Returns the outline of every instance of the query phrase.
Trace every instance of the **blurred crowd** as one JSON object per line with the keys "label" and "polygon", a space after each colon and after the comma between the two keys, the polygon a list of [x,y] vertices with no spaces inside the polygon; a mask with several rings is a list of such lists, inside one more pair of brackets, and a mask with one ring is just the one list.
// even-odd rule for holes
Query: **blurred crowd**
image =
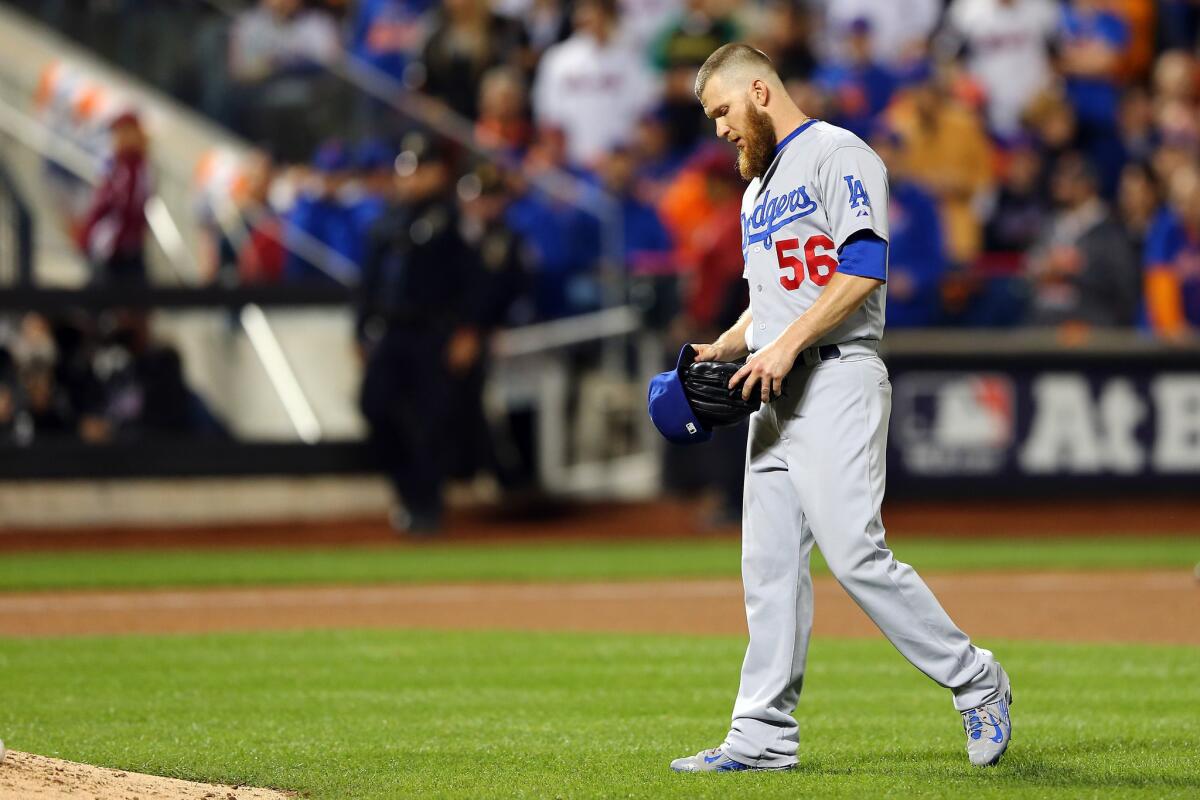
{"label": "blurred crowd", "polygon": [[0,323],[0,445],[26,446],[36,442],[81,442],[100,444],[202,437],[223,438],[229,435],[199,397],[187,387],[178,351],[152,338],[145,315],[132,312],[112,312],[98,315],[78,313],[49,317],[33,312]]}
{"label": "blurred crowd", "polygon": [[[749,41],[769,55],[803,111],[858,133],[882,156],[890,173],[889,328],[1052,326],[1070,342],[1099,327],[1136,328],[1171,341],[1192,338],[1200,327],[1200,0],[424,0],[9,0],[245,137],[257,150],[237,164],[206,164],[197,189],[206,280],[225,286],[258,284],[346,286],[357,289],[357,337],[365,368],[360,404],[377,458],[401,501],[396,527],[418,533],[439,529],[445,482],[493,474],[505,490],[523,481],[489,435],[482,400],[489,331],[634,302],[668,343],[707,340],[729,325],[747,304],[740,255],[740,181],[732,148],[716,139],[693,94],[695,72],[712,51],[730,41]],[[30,317],[0,338],[0,431],[19,441],[32,429],[102,441],[158,430],[220,431],[183,385],[173,351],[101,321],[66,327]],[[111,120],[107,178],[72,214],[72,229],[98,283],[145,282],[143,204],[153,185],[153,139],[135,114]],[[704,459],[669,453],[671,489],[715,488],[715,522],[738,517],[744,428],[719,437]]]}
{"label": "blurred crowd", "polygon": [[[1200,323],[1200,70],[1197,58],[1200,5],[1194,0],[757,0],[308,0],[268,0],[234,3],[95,0],[24,4],[242,133],[262,148],[234,197],[244,225],[213,225],[206,261],[213,279],[225,282],[358,281],[375,266],[368,246],[404,202],[397,157],[414,122],[346,79],[387,94],[414,91],[461,120],[488,157],[483,161],[461,148],[448,155],[447,206],[478,259],[479,231],[498,220],[516,237],[517,265],[503,323],[524,322],[579,313],[626,295],[646,308],[651,322],[691,339],[723,326],[742,303],[736,209],[742,186],[692,94],[695,70],[715,48],[734,39],[752,42],[772,58],[803,111],[858,132],[883,156],[892,175],[889,326],[1059,326],[1069,332],[1097,326],[1138,326],[1168,338],[1187,338]],[[106,13],[122,20],[120,34],[93,23]]]}
{"label": "blurred crowd", "polygon": [[[153,336],[149,313],[143,310],[116,309],[97,312],[80,309],[50,313],[0,314],[0,445],[26,446],[51,442],[81,442],[94,445],[162,440],[228,438],[226,429],[188,384],[178,350]],[[91,285],[120,290],[148,284],[145,250],[147,228],[146,204],[155,188],[147,151],[148,139],[139,115],[132,111],[120,111],[106,121],[103,139],[106,164],[101,180],[94,188],[55,163],[47,163],[46,180],[69,233],[92,268]]]}

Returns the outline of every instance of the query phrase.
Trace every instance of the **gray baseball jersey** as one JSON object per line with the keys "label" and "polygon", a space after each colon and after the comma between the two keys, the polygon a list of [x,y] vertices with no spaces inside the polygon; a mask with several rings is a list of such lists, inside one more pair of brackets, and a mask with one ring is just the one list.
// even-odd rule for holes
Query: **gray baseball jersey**
{"label": "gray baseball jersey", "polygon": [[[753,352],[767,345],[814,303],[838,266],[838,250],[854,232],[869,231],[886,241],[888,237],[888,192],[886,170],[881,160],[857,135],[822,121],[809,120],[780,143],[773,163],[762,178],[752,179],[743,197],[741,212],[744,276],[748,282],[753,325],[747,330],[747,344]],[[817,344],[835,344],[858,339],[880,340],[884,325],[885,287],[881,286],[851,315]]]}
{"label": "gray baseball jersey", "polygon": [[[793,715],[805,675],[805,663],[813,616],[813,590],[807,562],[813,545],[819,547],[833,575],[904,656],[939,684],[953,689],[955,708],[964,711],[998,699],[1004,675],[991,652],[976,647],[953,622],[913,568],[896,560],[886,544],[881,513],[886,467],[886,439],[892,396],[886,368],[875,352],[884,327],[884,286],[880,286],[840,325],[819,342],[839,345],[839,356],[792,370],[789,393],[761,407],[750,418],[743,509],[742,566],[749,639],[729,733],[721,748],[733,759],[756,767],[787,767],[797,762],[799,727]],[[869,230],[886,241],[888,192],[885,167],[859,138],[830,124],[807,122],[783,141],[766,175],[750,184],[742,204],[743,244],[753,323],[746,336],[752,350],[763,348],[815,302],[838,266],[838,248],[857,232]],[[841,270],[884,270],[870,277],[886,278],[886,264],[869,267],[848,263]]]}

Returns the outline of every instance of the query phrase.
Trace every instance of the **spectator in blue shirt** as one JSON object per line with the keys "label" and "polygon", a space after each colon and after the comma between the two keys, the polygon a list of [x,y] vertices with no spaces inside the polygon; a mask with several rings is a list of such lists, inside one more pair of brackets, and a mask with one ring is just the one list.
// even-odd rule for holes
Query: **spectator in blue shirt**
{"label": "spectator in blue shirt", "polygon": [[847,51],[844,55],[845,59],[828,62],[816,71],[816,84],[831,97],[832,122],[848,129],[862,137],[869,135],[872,123],[888,104],[896,87],[895,78],[887,68],[872,60],[870,21],[860,18],[851,24],[847,42]]}
{"label": "spectator in blue shirt", "polygon": [[1200,6],[1192,0],[1158,0],[1158,39],[1162,48],[1187,50],[1194,46],[1200,33]]}
{"label": "spectator in blue shirt", "polygon": [[886,322],[889,327],[918,327],[936,325],[941,321],[941,282],[947,268],[944,240],[935,199],[927,191],[907,179],[902,168],[902,139],[897,133],[885,128],[878,128],[870,144],[884,162],[889,174],[889,227],[888,270]]}
{"label": "spectator in blue shirt", "polygon": [[314,243],[325,246],[361,268],[360,244],[351,213],[342,201],[342,193],[351,181],[353,163],[349,149],[341,141],[328,141],[320,147],[312,163],[313,173],[310,184],[297,199],[285,218],[285,241],[288,251],[284,272],[285,281],[337,285],[343,282],[329,274],[331,269],[350,282],[357,280],[359,269],[349,275],[349,266],[340,261],[324,258],[314,259],[323,262],[320,267],[307,257]]}
{"label": "spectator in blue shirt", "polygon": [[624,269],[630,277],[633,294],[646,313],[647,322],[653,326],[665,327],[679,312],[678,296],[679,290],[672,238],[655,208],[639,195],[637,180],[641,172],[641,165],[633,149],[619,148],[608,155],[601,165],[602,186],[619,202],[621,216]]}
{"label": "spectator in blue shirt", "polygon": [[538,188],[529,188],[507,209],[506,220],[511,229],[529,243],[534,263],[533,296],[536,318],[551,319],[594,310],[600,306],[600,297],[594,269],[598,262],[600,237],[597,220],[580,209],[557,200]]}
{"label": "spectator in blue shirt", "polygon": [[362,264],[364,257],[364,244],[376,222],[386,210],[394,193],[395,160],[398,151],[381,139],[371,139],[360,142],[353,153],[354,167],[357,173],[355,190],[342,198],[354,235],[350,250],[347,254],[355,263]]}
{"label": "spectator in blue shirt", "polygon": [[1122,55],[1130,40],[1130,30],[1122,18],[1106,9],[1099,0],[1075,0],[1064,8],[1060,34],[1062,42],[1060,65],[1066,77],[1067,96],[1075,111],[1079,126],[1080,143],[1099,176],[1103,193],[1110,198],[1114,194],[1124,158],[1118,130],[1119,91],[1120,87],[1119,70]]}
{"label": "spectator in blue shirt", "polygon": [[636,181],[640,166],[633,152],[626,148],[618,148],[609,154],[601,165],[601,178],[603,187],[620,202],[623,222],[623,246],[626,270],[632,274],[650,274],[660,272],[669,264],[673,243],[655,208],[642,200],[636,193]]}
{"label": "spectator in blue shirt", "polygon": [[[359,0],[350,27],[347,48],[353,66],[380,73],[398,84],[403,83],[406,71],[419,53],[426,36],[426,12],[434,5],[433,0]],[[357,107],[358,123],[362,133],[391,130],[395,116],[386,105],[375,98],[360,92]]]}
{"label": "spectator in blue shirt", "polygon": [[680,151],[672,148],[670,131],[665,111],[661,108],[643,115],[638,121],[630,147],[638,163],[636,190],[639,196],[651,203],[657,203],[668,186],[691,155],[691,151]]}
{"label": "spectator in blue shirt", "polygon": [[1155,333],[1166,339],[1185,340],[1193,338],[1200,327],[1200,169],[1193,167],[1176,172],[1170,179],[1168,203],[1159,213],[1151,225],[1144,248],[1145,294],[1148,321]]}
{"label": "spectator in blue shirt", "polygon": [[425,12],[434,5],[432,0],[359,0],[350,29],[349,50],[353,58],[399,82],[403,80],[405,70],[419,51],[426,34],[423,19]]}
{"label": "spectator in blue shirt", "polygon": [[[508,226],[528,243],[534,261],[533,296],[536,317],[550,319],[593,310],[600,306],[600,295],[595,270],[601,255],[600,221],[596,215],[579,208],[586,199],[580,196],[574,206],[535,185],[526,184],[514,173],[514,199],[505,214]],[[583,186],[595,182],[595,176],[578,168],[568,168],[565,157],[565,140],[561,129],[541,128],[525,160],[528,175],[536,176],[554,170],[577,177]]]}

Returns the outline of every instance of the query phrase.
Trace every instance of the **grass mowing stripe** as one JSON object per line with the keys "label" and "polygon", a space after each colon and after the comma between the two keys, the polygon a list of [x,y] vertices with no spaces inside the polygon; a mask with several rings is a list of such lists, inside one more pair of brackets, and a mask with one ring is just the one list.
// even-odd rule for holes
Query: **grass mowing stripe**
{"label": "grass mowing stripe", "polygon": [[673,775],[665,767],[670,758],[716,744],[725,732],[743,646],[741,638],[567,634],[340,631],[287,633],[31,640],[0,639],[0,726],[10,747],[71,759],[189,779],[281,787],[309,792],[312,798],[505,797],[757,798],[902,796],[940,798],[1195,797],[1200,790],[1200,717],[1200,649],[1181,647],[991,643],[1014,678],[1014,746],[999,768],[981,771],[967,765],[959,722],[944,692],[915,671],[884,641],[814,640],[801,709],[801,769],[787,774]]}
{"label": "grass mowing stripe", "polygon": [[[14,553],[0,555],[0,590],[261,585],[468,581],[609,580],[738,576],[740,543],[735,539],[707,538],[639,541],[448,544],[436,543],[420,546],[250,550],[54,552]],[[1192,567],[1200,557],[1200,538],[1128,536],[1123,538],[1010,540],[902,539],[893,544],[898,557],[926,571]],[[814,554],[814,570],[825,571],[824,563]]]}

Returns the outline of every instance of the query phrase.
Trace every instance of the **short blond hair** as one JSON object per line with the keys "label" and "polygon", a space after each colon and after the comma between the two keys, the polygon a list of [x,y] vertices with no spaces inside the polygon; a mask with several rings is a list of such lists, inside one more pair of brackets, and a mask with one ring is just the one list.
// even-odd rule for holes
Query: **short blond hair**
{"label": "short blond hair", "polygon": [[715,74],[737,68],[754,68],[767,74],[778,77],[772,62],[765,53],[749,45],[742,43],[729,43],[715,50],[706,60],[697,73],[695,84],[695,95],[699,99],[711,77]]}

